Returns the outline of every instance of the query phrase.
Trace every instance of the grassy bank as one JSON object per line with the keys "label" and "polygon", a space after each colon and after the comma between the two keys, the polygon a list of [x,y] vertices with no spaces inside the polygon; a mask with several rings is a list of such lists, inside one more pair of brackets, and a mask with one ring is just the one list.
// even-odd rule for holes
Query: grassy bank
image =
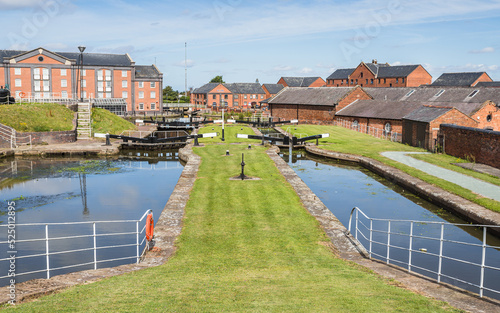
{"label": "grassy bank", "polygon": [[66,131],[74,129],[73,128],[72,120],[73,121],[74,112],[59,104],[48,103],[44,104],[22,104],[0,105],[0,123],[11,127],[20,132],[34,132],[57,131]]}
{"label": "grassy bank", "polygon": [[93,132],[98,133],[106,133],[119,135],[125,130],[136,130],[137,128],[135,125],[112,113],[104,109],[98,108],[92,108],[92,124]]}
{"label": "grassy bank", "polygon": [[[315,219],[303,208],[298,197],[265,153],[264,147],[255,146],[249,151],[246,145],[226,144],[210,144],[193,150],[202,157],[202,163],[186,208],[183,230],[176,244],[178,249],[173,257],[162,266],[116,277],[88,285],[77,286],[53,295],[43,297],[34,302],[16,306],[11,310],[45,312],[105,311],[114,312],[149,311],[174,312],[431,312],[454,311],[444,304],[413,293],[401,288],[363,268],[337,258],[330,248],[330,242]],[[240,174],[241,153],[245,153],[245,174],[262,178],[257,181],[229,181],[229,178]],[[230,149],[231,156],[222,156]]]}
{"label": "grassy bank", "polygon": [[[405,165],[387,158],[380,155],[381,152],[388,151],[399,151],[424,152],[425,150],[394,142],[375,138],[369,135],[357,132],[337,126],[299,125],[293,128],[286,126],[282,129],[288,130],[295,134],[301,134],[312,135],[326,133],[330,133],[330,138],[319,139],[320,148],[338,152],[366,156],[395,167],[413,176],[451,192],[480,205],[493,211],[500,212],[500,202],[480,196],[466,189],[448,181],[440,179],[416,169]],[[417,158],[433,164],[453,170],[500,186],[500,179],[492,176],[461,168],[451,163],[465,162],[467,161],[444,155],[419,155]]]}

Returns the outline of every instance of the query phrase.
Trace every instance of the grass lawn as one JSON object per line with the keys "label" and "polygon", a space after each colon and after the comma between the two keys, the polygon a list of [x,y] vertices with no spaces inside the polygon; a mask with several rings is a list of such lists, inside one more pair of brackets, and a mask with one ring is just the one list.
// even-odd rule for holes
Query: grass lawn
{"label": "grass lawn", "polygon": [[207,124],[205,127],[201,128],[198,133],[200,134],[217,132],[219,137],[207,138],[200,138],[198,143],[205,143],[203,144],[212,143],[260,143],[260,140],[250,139],[241,139],[237,138],[237,134],[242,134],[255,135],[252,129],[246,125],[238,124],[225,124],[224,131],[224,136],[225,140],[224,142],[221,140],[222,136],[222,124]]}
{"label": "grass lawn", "polygon": [[[445,304],[410,292],[365,269],[336,257],[329,248],[330,242],[315,219],[303,208],[298,197],[265,153],[265,147],[255,146],[249,151],[246,145],[227,144],[209,144],[193,150],[203,158],[199,173],[186,208],[183,230],[176,244],[178,249],[173,257],[164,265],[86,285],[77,286],[9,309],[30,312],[91,312],[95,311],[118,312],[150,311],[165,312],[429,312],[456,311]],[[229,178],[240,174],[241,153],[245,153],[245,174],[260,177],[260,181],[229,181]],[[201,132],[212,132],[209,126]],[[231,156],[222,156],[230,149]]]}
{"label": "grass lawn", "polygon": [[136,130],[137,128],[135,125],[116,115],[104,109],[98,108],[92,108],[92,127],[94,133],[106,133],[118,135],[122,133],[125,130]]}
{"label": "grass lawn", "polygon": [[58,131],[68,131],[73,129],[72,121],[73,121],[74,112],[65,107],[64,105],[51,103],[44,104],[22,104],[0,105],[0,123],[11,127],[20,132],[35,132]]}
{"label": "grass lawn", "polygon": [[[438,178],[418,170],[382,156],[380,153],[386,151],[397,151],[426,152],[426,150],[386,140],[378,139],[372,136],[336,126],[300,125],[292,127],[283,125],[282,129],[291,131],[294,134],[313,135],[325,133],[330,133],[330,137],[319,140],[320,148],[338,152],[366,156],[395,167],[413,176],[451,192],[480,205],[493,211],[500,212],[500,202],[480,196],[470,191],[455,184]],[[436,155],[421,155],[416,157],[427,162],[499,185],[500,185],[500,179],[487,175],[453,165],[451,163],[465,162],[467,161],[444,155]]]}

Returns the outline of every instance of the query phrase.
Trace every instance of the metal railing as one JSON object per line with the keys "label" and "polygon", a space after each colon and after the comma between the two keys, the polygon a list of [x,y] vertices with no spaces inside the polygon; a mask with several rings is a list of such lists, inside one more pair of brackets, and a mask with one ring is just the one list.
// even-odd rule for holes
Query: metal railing
{"label": "metal railing", "polygon": [[[107,221],[52,223],[37,223],[15,224],[14,230],[20,227],[31,227],[34,234],[37,229],[43,228],[38,238],[22,239],[24,240],[16,239],[15,244],[18,251],[7,251],[8,254],[15,255],[15,261],[17,264],[21,260],[40,258],[44,258],[45,264],[43,269],[23,271],[18,265],[16,268],[15,277],[46,272],[46,279],[51,278],[51,273],[59,270],[63,270],[85,266],[93,265],[93,270],[97,269],[99,264],[116,261],[135,259],[136,263],[139,263],[141,256],[140,248],[143,244],[147,245],[146,241],[145,230],[146,226],[144,220],[144,226],[140,229],[140,224],[152,210],[147,210],[139,220],[117,220]],[[51,230],[59,226],[71,227],[74,233],[75,227],[89,224],[91,228],[87,233],[79,235],[67,235],[67,231],[62,235],[50,236]],[[133,255],[129,255],[124,257],[110,257],[98,258],[98,252],[105,255],[104,251],[118,248],[122,249],[127,247],[135,247]],[[72,249],[58,249],[52,246],[57,246],[68,247],[71,240],[83,238],[91,239],[89,242],[91,247]],[[68,260],[82,260],[77,257],[67,256],[72,254],[93,251],[92,261],[86,262],[69,264]],[[121,242],[126,235],[127,240],[119,244],[100,246],[97,243],[98,238],[114,238],[122,236]],[[36,251],[40,253],[22,255],[22,250],[18,246],[24,243],[35,243],[35,245],[28,248],[24,251]],[[121,231],[124,227],[123,224],[130,224],[135,227],[135,231]],[[7,234],[7,229],[13,229],[12,224],[8,225],[0,225],[1,232]],[[1,258],[0,264],[7,264],[7,269],[11,263],[12,258]],[[111,223],[119,227],[120,231],[109,231]],[[51,267],[52,259],[57,259],[58,267]],[[0,241],[0,245],[8,245],[10,248],[11,241]],[[11,276],[0,276],[0,280]],[[62,254],[67,257],[61,259]]]}
{"label": "metal railing", "polygon": [[19,136],[16,130],[11,127],[1,124],[0,125],[0,139],[4,140],[10,143],[10,148],[12,149],[17,148],[18,145],[23,144],[29,144],[31,149],[32,145],[32,137],[31,135],[23,136]]}
{"label": "metal railing", "polygon": [[[491,277],[500,275],[500,268],[491,264],[487,264],[487,251],[500,249],[500,246],[487,245],[487,237],[488,229],[500,228],[500,226],[463,224],[455,224],[443,222],[405,220],[371,218],[355,206],[351,211],[348,230],[350,234],[354,214],[354,237],[368,252],[370,259],[374,257],[387,263],[406,267],[408,272],[417,271],[429,277],[436,277],[438,284],[446,277],[448,283],[460,287],[464,286],[468,289],[478,290],[481,298],[485,290],[500,296],[500,290],[498,280],[494,281],[494,286],[485,286],[485,271],[488,270]],[[446,238],[445,227],[449,226],[470,229],[482,229],[482,240],[478,243],[465,242]],[[417,239],[419,244],[425,243],[430,249],[424,248],[415,249]],[[455,267],[453,274],[444,274],[448,271],[446,265]],[[467,253],[457,252],[457,247],[468,249]],[[478,270],[478,278],[474,273],[474,268]],[[367,243],[368,248],[362,243]],[[418,258],[418,262],[414,261]]]}
{"label": "metal railing", "polygon": [[402,134],[397,132],[389,131],[379,128],[362,124],[357,124],[347,120],[336,118],[334,121],[334,125],[357,131],[358,132],[368,134],[372,136],[380,139],[384,139],[396,142],[402,142]]}

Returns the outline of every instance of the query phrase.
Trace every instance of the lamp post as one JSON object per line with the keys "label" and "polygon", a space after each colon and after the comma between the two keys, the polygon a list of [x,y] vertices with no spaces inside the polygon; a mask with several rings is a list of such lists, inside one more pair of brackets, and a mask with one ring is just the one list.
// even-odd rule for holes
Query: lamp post
{"label": "lamp post", "polygon": [[[80,101],[83,102],[83,88],[82,84],[83,72],[83,52],[85,51],[86,47],[84,46],[79,46],[78,48],[80,52],[80,75],[79,79],[80,85]],[[77,85],[78,87],[78,84]],[[78,90],[77,91],[78,93]]]}

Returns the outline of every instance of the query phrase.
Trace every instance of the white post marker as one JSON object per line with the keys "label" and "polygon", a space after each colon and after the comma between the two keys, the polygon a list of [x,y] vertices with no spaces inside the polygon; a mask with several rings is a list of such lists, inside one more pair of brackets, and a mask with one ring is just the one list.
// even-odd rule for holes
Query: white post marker
{"label": "white post marker", "polygon": [[202,139],[203,138],[212,137],[216,137],[217,135],[217,133],[213,132],[215,133],[209,133],[201,134]]}
{"label": "white post marker", "polygon": [[94,133],[94,137],[97,138],[106,138],[106,134],[100,133]]}
{"label": "white post marker", "polygon": [[289,122],[293,124],[295,123],[298,123],[298,120],[296,119],[292,120]]}
{"label": "white post marker", "polygon": [[233,119],[228,119],[227,122],[230,123],[234,123],[237,121]]}
{"label": "white post marker", "polygon": [[322,138],[326,138],[330,137],[330,134],[328,133],[324,133],[326,134],[322,134]]}
{"label": "white post marker", "polygon": [[248,134],[237,134],[237,138],[246,139],[248,139]]}

